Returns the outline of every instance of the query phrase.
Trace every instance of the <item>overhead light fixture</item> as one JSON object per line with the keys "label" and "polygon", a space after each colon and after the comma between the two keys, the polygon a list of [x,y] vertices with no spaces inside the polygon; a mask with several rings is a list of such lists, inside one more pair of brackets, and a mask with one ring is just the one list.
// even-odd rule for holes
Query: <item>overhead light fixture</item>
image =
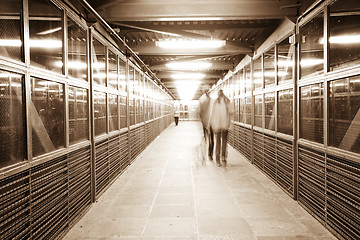
{"label": "overhead light fixture", "polygon": [[161,47],[159,48],[174,49],[194,49],[219,48],[225,45],[227,43],[223,40],[187,40],[173,39],[171,40],[161,40],[156,42],[156,46]]}
{"label": "overhead light fixture", "polygon": [[63,28],[59,27],[56,27],[58,28],[51,29],[37,33],[37,35],[45,35],[53,33],[61,30]]}
{"label": "overhead light fixture", "polygon": [[[43,48],[50,49],[61,48],[62,46],[62,42],[61,40],[45,39],[30,39],[29,43],[30,47],[35,48]],[[1,39],[0,42],[0,46],[11,47],[18,47],[22,46],[22,41],[18,39]]]}
{"label": "overhead light fixture", "polygon": [[[358,34],[353,34],[351,35],[346,35],[330,36],[329,41],[332,44],[359,44],[360,42],[360,35]],[[324,40],[322,37],[319,42],[321,44],[325,43],[324,42]]]}
{"label": "overhead light fixture", "polygon": [[179,73],[177,74],[173,74],[170,76],[174,79],[190,79],[188,80],[196,79],[200,79],[205,77],[205,74],[201,73]]}
{"label": "overhead light fixture", "polygon": [[200,82],[198,81],[191,81],[187,82],[184,81],[180,82],[176,82],[177,86],[177,90],[179,94],[181,100],[192,100],[200,84]]}
{"label": "overhead light fixture", "polygon": [[190,61],[186,62],[171,62],[166,64],[166,68],[167,67],[174,70],[202,70],[210,68],[212,65],[213,64],[209,62],[199,61]]}
{"label": "overhead light fixture", "polygon": [[323,64],[324,60],[322,59],[309,58],[307,59],[301,59],[300,63],[301,67],[311,67],[317,65]]}

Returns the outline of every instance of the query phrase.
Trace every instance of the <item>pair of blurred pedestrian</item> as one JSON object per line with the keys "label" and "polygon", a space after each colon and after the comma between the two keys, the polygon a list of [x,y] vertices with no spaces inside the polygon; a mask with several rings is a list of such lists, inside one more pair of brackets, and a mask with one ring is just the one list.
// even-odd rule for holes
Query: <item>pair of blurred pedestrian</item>
{"label": "pair of blurred pedestrian", "polygon": [[217,166],[227,166],[227,148],[228,132],[230,127],[231,121],[233,114],[233,108],[229,99],[225,95],[222,89],[218,90],[218,94],[216,99],[212,99],[209,95],[209,87],[204,85],[203,90],[204,94],[200,97],[199,102],[199,112],[200,120],[203,126],[204,137],[208,143],[208,152],[209,160],[213,160],[214,136],[215,134],[215,150],[216,160]]}

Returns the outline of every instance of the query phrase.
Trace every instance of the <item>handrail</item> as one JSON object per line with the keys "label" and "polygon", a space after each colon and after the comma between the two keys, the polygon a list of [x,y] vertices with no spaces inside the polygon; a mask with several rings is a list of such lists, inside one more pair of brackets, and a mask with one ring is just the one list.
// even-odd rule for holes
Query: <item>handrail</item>
{"label": "handrail", "polygon": [[136,61],[141,63],[148,73],[155,79],[156,79],[157,83],[163,87],[171,97],[175,100],[174,96],[170,91],[156,76],[151,70],[142,60],[125,42],[111,26],[106,22],[86,0],[77,0],[100,22],[100,23],[103,27],[109,31],[111,36],[113,36],[123,44],[128,52],[133,56]]}

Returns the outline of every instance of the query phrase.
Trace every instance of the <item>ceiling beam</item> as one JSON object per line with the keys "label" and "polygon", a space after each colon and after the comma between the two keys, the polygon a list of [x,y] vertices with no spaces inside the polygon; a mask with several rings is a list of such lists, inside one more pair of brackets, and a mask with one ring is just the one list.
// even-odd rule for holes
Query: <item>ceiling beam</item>
{"label": "ceiling beam", "polygon": [[179,0],[156,0],[150,1],[146,0],[128,1],[116,1],[110,5],[99,6],[97,9],[102,16],[106,16],[107,21],[163,21],[174,20],[178,21],[185,20],[199,20],[203,19],[212,20],[243,19],[282,19],[286,16],[290,17],[297,15],[297,8],[289,8],[281,9],[281,6],[293,4],[294,0],[281,1],[275,0],[248,0],[244,1],[232,0],[224,0],[220,1],[216,0],[205,1],[187,0],[177,1]]}

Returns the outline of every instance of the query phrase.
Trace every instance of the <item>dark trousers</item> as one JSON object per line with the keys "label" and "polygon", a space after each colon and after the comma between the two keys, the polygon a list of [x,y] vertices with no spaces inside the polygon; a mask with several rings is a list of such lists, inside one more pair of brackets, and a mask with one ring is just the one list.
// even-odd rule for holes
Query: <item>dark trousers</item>
{"label": "dark trousers", "polygon": [[179,117],[174,117],[176,127],[178,125]]}
{"label": "dark trousers", "polygon": [[207,143],[208,141],[208,155],[212,160],[214,145],[214,134],[212,128],[210,127],[209,129],[203,128],[204,137],[206,141]]}
{"label": "dark trousers", "polygon": [[228,130],[222,130],[215,134],[216,138],[216,162],[219,163],[220,163],[220,156],[221,154],[221,158],[226,161],[227,155],[227,146],[228,134]]}

